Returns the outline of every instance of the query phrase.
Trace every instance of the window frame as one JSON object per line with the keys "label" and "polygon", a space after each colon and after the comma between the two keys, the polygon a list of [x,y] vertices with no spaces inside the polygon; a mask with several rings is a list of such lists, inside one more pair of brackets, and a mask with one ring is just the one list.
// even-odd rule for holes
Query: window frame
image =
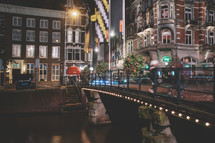
{"label": "window frame", "polygon": [[[40,28],[44,29],[48,29],[49,25],[48,27],[49,23],[48,19],[40,19]],[[43,22],[44,22],[44,23],[43,24]],[[47,23],[46,24],[46,22],[47,22]]]}
{"label": "window frame", "polygon": [[[40,45],[39,48],[39,58],[48,58],[48,46],[42,45]],[[44,54],[44,50],[42,51],[40,50],[43,48],[45,48],[45,55],[46,56],[41,56],[41,52],[42,54],[43,55]]]}
{"label": "window frame", "polygon": [[[26,63],[26,68],[27,74],[31,74],[34,75],[34,64],[32,63]],[[33,64],[33,69],[32,67]],[[28,67],[29,67],[29,68],[28,69]],[[30,72],[29,73],[29,71],[30,71]]]}
{"label": "window frame", "polygon": [[[163,30],[161,35],[162,37],[162,44],[170,44],[171,42],[171,35],[172,37],[171,32],[169,29],[164,29],[166,30]],[[164,42],[164,37],[166,37],[166,42]],[[170,34],[164,34],[164,32],[168,33]],[[168,36],[169,36],[169,37],[168,38]],[[168,41],[169,41],[169,42],[168,43]]]}
{"label": "window frame", "polygon": [[[21,57],[21,44],[12,44],[12,57]],[[14,48],[17,48],[18,47],[19,48],[18,50],[17,49],[15,50],[16,51],[16,54],[14,54]],[[18,52],[17,52],[18,51]],[[18,54],[17,54],[18,53]]]}
{"label": "window frame", "polygon": [[[22,26],[22,17],[19,17],[19,16],[14,16],[12,17],[12,24],[13,26],[19,26],[20,27]],[[18,20],[15,22],[15,20]],[[20,23],[19,23],[19,20],[20,20]],[[16,23],[17,22],[17,23]]]}
{"label": "window frame", "polygon": [[[36,19],[34,18],[27,18],[26,21],[26,27],[31,28],[35,28],[36,24]],[[29,22],[30,22],[30,23],[29,24]]]}
{"label": "window frame", "polygon": [[[22,30],[20,29],[12,29],[12,40],[15,41],[21,41],[22,39]],[[13,33],[16,31],[17,33]],[[18,31],[19,32],[17,32],[17,31]],[[15,37],[16,37],[16,38],[15,39]],[[19,37],[19,38],[18,39],[18,37]]]}
{"label": "window frame", "polygon": [[[39,80],[40,82],[43,77],[44,81],[47,81],[48,75],[48,64],[46,63],[41,63],[39,69]],[[46,65],[46,69],[45,67]],[[45,71],[46,71],[46,72],[45,73]]]}
{"label": "window frame", "polygon": [[[61,29],[61,21],[57,20],[53,20],[52,25],[52,29],[59,29],[57,30]],[[58,26],[59,26],[59,27],[58,28]]]}
{"label": "window frame", "polygon": [[[192,32],[194,31],[190,30],[186,30],[185,33],[185,44],[190,45],[194,44],[193,43],[192,38]],[[187,35],[187,32],[190,32],[190,34],[188,33]],[[188,42],[187,43],[187,41],[188,41]]]}
{"label": "window frame", "polygon": [[[47,43],[48,42],[48,31],[40,31],[39,41],[42,42],[46,42]],[[47,39],[47,40],[42,40],[42,38],[43,38]],[[42,35],[43,32],[43,34],[46,33],[47,35]]]}
{"label": "window frame", "polygon": [[[52,58],[56,59],[60,58],[60,46],[52,46]],[[56,50],[55,48],[59,49],[57,51],[58,51],[56,56]]]}
{"label": "window frame", "polygon": [[[35,45],[26,45],[26,58],[34,58],[35,56]],[[30,51],[30,56],[29,53],[29,49],[27,48],[32,48],[33,50],[34,51]]]}
{"label": "window frame", "polygon": [[[51,80],[54,81],[60,81],[60,65],[58,64],[52,64],[51,75]],[[52,68],[55,67],[54,69]],[[58,75],[57,73],[58,70]],[[58,80],[57,78],[58,76]],[[57,67],[59,68],[56,68]]]}
{"label": "window frame", "polygon": [[[169,5],[165,4],[165,5],[161,5],[160,10],[161,14],[160,15],[161,19],[165,19],[169,18]],[[165,14],[163,17],[162,12],[164,12],[162,11],[167,12],[167,17]],[[166,6],[166,8],[163,8],[161,7],[165,7]]]}
{"label": "window frame", "polygon": [[[35,42],[35,31],[33,30],[26,30],[26,41],[31,42]],[[27,32],[33,32],[31,34],[34,33],[33,36],[31,35],[27,35],[30,33]],[[30,40],[32,37],[33,39],[34,40]],[[29,36],[31,37],[29,38],[28,36]],[[28,37],[29,39],[28,41]]]}
{"label": "window frame", "polygon": [[[52,32],[52,43],[60,43],[61,41],[61,33],[59,32]],[[56,35],[57,35],[57,36],[56,37]],[[59,37],[58,38],[58,36],[59,36]]]}

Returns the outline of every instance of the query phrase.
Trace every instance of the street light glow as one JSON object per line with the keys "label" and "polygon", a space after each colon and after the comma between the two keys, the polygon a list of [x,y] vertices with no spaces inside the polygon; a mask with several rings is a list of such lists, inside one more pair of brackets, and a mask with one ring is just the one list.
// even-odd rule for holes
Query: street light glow
{"label": "street light glow", "polygon": [[113,30],[110,34],[111,37],[114,37],[115,35],[114,31]]}
{"label": "street light glow", "polygon": [[73,11],[72,14],[73,16],[77,16],[78,15],[77,11]]}

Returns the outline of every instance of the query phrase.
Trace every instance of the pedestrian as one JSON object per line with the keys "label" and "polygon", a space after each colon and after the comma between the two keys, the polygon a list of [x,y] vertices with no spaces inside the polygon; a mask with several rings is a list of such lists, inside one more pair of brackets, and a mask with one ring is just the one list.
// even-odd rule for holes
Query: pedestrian
{"label": "pedestrian", "polygon": [[158,74],[156,72],[158,68],[158,63],[160,63],[156,60],[152,60],[150,64],[150,77],[152,84],[153,87],[151,89],[150,87],[148,91],[152,93],[154,93],[154,86],[155,82],[154,84],[156,74]]}
{"label": "pedestrian", "polygon": [[182,68],[182,79],[183,77],[182,81],[183,85],[182,83],[183,86],[182,86],[185,91],[187,88],[188,83],[190,75],[191,75],[191,72],[189,63],[189,59],[187,58],[185,58],[183,63],[182,66],[183,70]]}
{"label": "pedestrian", "polygon": [[180,72],[180,69],[182,66],[181,62],[177,60],[177,61],[172,64],[171,66],[171,70],[170,77],[169,76],[171,87],[169,89],[168,95],[171,95],[172,94],[172,90],[175,89],[177,89],[178,84],[177,79],[178,81],[178,72]]}

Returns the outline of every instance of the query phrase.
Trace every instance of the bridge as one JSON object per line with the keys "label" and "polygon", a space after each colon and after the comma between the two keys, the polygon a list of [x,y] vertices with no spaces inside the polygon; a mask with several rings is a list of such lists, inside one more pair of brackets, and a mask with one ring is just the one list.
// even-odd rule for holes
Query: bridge
{"label": "bridge", "polygon": [[[201,71],[201,75],[195,73],[194,71],[187,80],[187,85],[185,89],[182,85],[185,79],[182,79],[182,69],[158,69],[154,75],[153,84],[150,84],[150,77],[142,74],[144,73],[139,73],[138,77],[134,78],[130,76],[124,71],[116,70],[118,71],[109,71],[109,77],[107,74],[103,77],[95,73],[84,79],[83,77],[78,78],[77,84],[81,89],[82,97],[81,95],[82,103],[88,105],[89,119],[93,124],[116,123],[124,122],[128,124],[132,122],[137,124],[133,124],[136,128],[141,127],[145,126],[143,131],[146,140],[150,138],[154,135],[161,135],[158,140],[164,140],[167,142],[176,142],[175,136],[172,133],[170,127],[173,126],[181,126],[185,125],[188,127],[198,130],[201,136],[203,132],[213,138],[212,132],[213,134],[215,131],[215,114],[214,89],[215,85],[214,80],[214,69],[208,68]],[[167,70],[171,75],[168,79],[165,75]],[[148,91],[149,88],[153,89],[153,92]],[[168,94],[171,88],[172,93]],[[177,76],[173,80],[173,75]],[[168,138],[163,139],[163,135]],[[212,75],[208,75],[209,72]],[[146,135],[150,135],[147,138]]]}

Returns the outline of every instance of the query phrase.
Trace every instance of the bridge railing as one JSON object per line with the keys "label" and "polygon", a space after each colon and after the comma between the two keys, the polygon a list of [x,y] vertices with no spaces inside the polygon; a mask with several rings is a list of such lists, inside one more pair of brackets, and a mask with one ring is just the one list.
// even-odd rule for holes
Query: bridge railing
{"label": "bridge railing", "polygon": [[158,68],[152,71],[147,70],[143,70],[138,73],[140,74],[135,75],[132,73],[128,73],[124,70],[114,70],[108,71],[103,75],[96,73],[92,73],[87,77],[78,77],[78,81],[77,85],[87,86],[94,87],[104,87],[111,88],[109,87],[119,88],[125,91],[129,91],[136,92],[141,95],[147,93],[148,96],[151,96],[156,99],[160,96],[167,97],[174,99],[180,104],[181,100],[201,104],[215,105],[214,99],[215,95],[215,91],[214,72],[215,72],[214,68],[196,67],[194,68]]}

